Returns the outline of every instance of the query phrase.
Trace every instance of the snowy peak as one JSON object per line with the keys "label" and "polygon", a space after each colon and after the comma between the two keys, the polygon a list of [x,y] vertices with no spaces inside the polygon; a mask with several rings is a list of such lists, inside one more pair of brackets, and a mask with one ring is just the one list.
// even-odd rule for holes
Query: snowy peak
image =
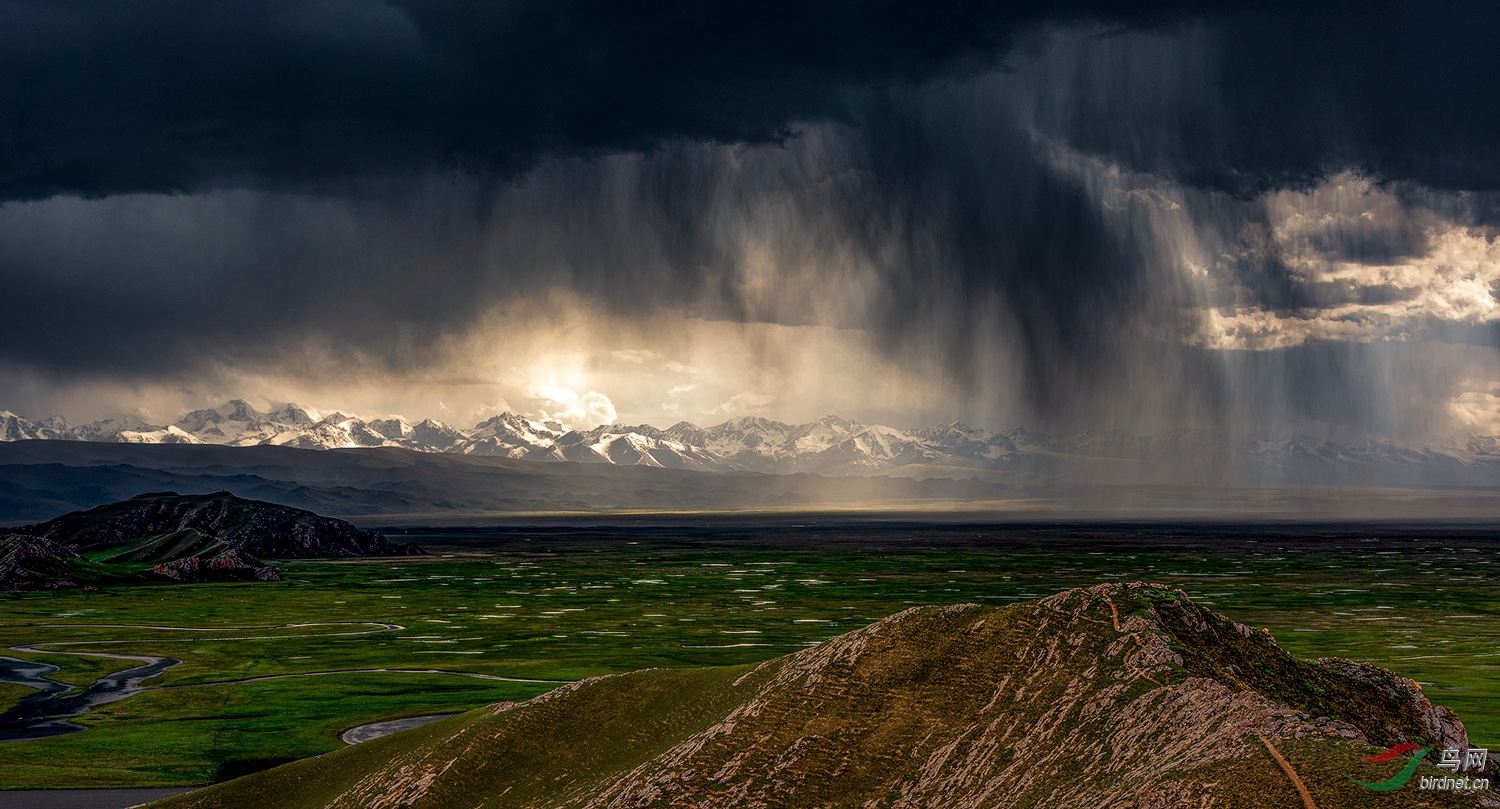
{"label": "snowy peak", "polygon": [[203,444],[205,441],[173,425],[164,428],[135,430],[123,430],[118,433],[115,440],[121,443],[164,444]]}
{"label": "snowy peak", "polygon": [[[215,408],[194,410],[177,421],[172,427],[204,442],[234,445],[253,445],[278,442],[276,438],[291,430],[311,426],[312,422],[296,406],[289,405],[273,413],[262,413],[243,400],[235,399]],[[283,417],[293,419],[290,424]]]}
{"label": "snowy peak", "polygon": [[522,459],[545,460],[564,460],[563,456],[553,451],[554,446],[566,432],[559,424],[536,422],[512,413],[506,412],[482,421],[469,431],[461,434],[453,451],[479,455],[495,455]]}
{"label": "snowy peak", "polygon": [[532,442],[551,441],[567,431],[554,422],[545,423],[533,421],[513,413],[506,412],[479,423],[469,433],[470,437],[485,438],[510,438]]}
{"label": "snowy peak", "polygon": [[268,420],[293,426],[304,427],[309,426],[321,420],[321,415],[314,409],[293,403],[289,403],[267,414]]}
{"label": "snowy peak", "polygon": [[367,427],[373,432],[387,439],[399,441],[412,435],[413,427],[402,418],[397,417],[386,419],[369,421]]}
{"label": "snowy peak", "polygon": [[217,410],[226,418],[233,421],[249,421],[261,419],[264,414],[262,414],[242,399],[232,399]]}
{"label": "snowy peak", "polygon": [[43,429],[39,424],[34,423],[8,411],[0,411],[0,440],[9,441],[30,440],[52,438],[57,436],[43,435]]}
{"label": "snowy peak", "polygon": [[722,459],[735,468],[758,471],[773,471],[796,449],[788,444],[788,438],[796,430],[793,426],[757,417],[740,417],[712,427],[700,428],[688,422],[681,422],[665,431],[664,437],[685,445],[701,448],[705,452]]}
{"label": "snowy peak", "polygon": [[106,419],[75,427],[68,431],[68,438],[90,441],[131,443],[131,438],[159,433],[165,435],[167,427],[147,423],[137,418]]}
{"label": "snowy peak", "polygon": [[416,444],[433,447],[441,451],[452,451],[463,444],[466,438],[464,433],[445,424],[431,419],[425,419],[412,427],[408,438]]}

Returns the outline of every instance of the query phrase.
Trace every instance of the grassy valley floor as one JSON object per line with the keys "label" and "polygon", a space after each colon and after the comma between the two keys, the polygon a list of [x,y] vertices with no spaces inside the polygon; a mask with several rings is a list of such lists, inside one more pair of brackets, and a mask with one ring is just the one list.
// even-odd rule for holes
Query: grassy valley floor
{"label": "grassy valley floor", "polygon": [[[1479,531],[1349,528],[1009,527],[704,522],[664,527],[594,528],[543,527],[416,532],[391,537],[421,543],[428,556],[360,560],[284,562],[281,582],[125,586],[32,593],[6,600],[0,614],[0,646],[42,645],[0,654],[59,666],[53,679],[81,685],[134,662],[60,654],[82,652],[164,656],[184,661],[148,683],[156,689],[98,708],[75,721],[91,730],[48,739],[0,744],[0,787],[198,785],[342,747],[337,735],[349,727],[383,719],[457,711],[503,700],[524,700],[567,680],[652,667],[680,668],[751,663],[792,652],[918,604],[1006,604],[1100,582],[1153,581],[1181,588],[1201,604],[1243,623],[1270,628],[1282,646],[1299,657],[1337,656],[1373,662],[1423,683],[1429,698],[1458,712],[1477,746],[1500,748],[1500,604],[1495,595],[1500,542]],[[0,684],[0,705],[12,704],[30,690]]]}

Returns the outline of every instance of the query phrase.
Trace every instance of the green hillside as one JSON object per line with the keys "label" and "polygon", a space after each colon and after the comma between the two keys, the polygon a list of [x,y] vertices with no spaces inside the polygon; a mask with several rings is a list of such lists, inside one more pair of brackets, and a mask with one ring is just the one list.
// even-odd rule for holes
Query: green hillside
{"label": "green hillside", "polygon": [[[916,608],[785,657],[750,667],[644,671],[575,683],[525,703],[495,705],[425,727],[239,779],[161,803],[164,808],[432,807],[749,806],[823,807],[1010,806],[1041,807],[1298,806],[1300,786],[1322,808],[1369,806],[1376,795],[1348,779],[1385,780],[1405,762],[1367,763],[1362,759],[1397,741],[1440,747],[1466,747],[1463,727],[1451,713],[1428,703],[1416,684],[1370,666],[1338,660],[1299,661],[1280,650],[1268,634],[1235,624],[1187,600],[1181,592],[1154,585],[1101,585],[1009,607]],[[1408,788],[1378,795],[1381,806],[1476,806],[1478,798]]]}

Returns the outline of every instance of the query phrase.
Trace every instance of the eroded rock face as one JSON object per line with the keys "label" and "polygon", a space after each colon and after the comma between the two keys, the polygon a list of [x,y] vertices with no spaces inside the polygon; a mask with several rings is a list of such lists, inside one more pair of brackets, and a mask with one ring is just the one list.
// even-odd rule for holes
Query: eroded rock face
{"label": "eroded rock face", "polygon": [[21,534],[0,534],[0,592],[16,592],[30,590],[77,586],[68,579],[78,555],[74,547],[43,538]]}
{"label": "eroded rock face", "polygon": [[247,554],[235,550],[218,556],[209,558],[191,557],[159,565],[150,570],[153,574],[181,582],[212,581],[242,581],[246,580],[279,581],[279,576],[276,569]]}
{"label": "eroded rock face", "polygon": [[[1428,739],[1433,743],[1443,748],[1468,748],[1468,736],[1463,724],[1453,712],[1445,707],[1433,705],[1423,693],[1419,683],[1368,663],[1356,662],[1340,658],[1321,658],[1314,662],[1326,668],[1336,670],[1357,681],[1367,684],[1393,700],[1408,701],[1417,717],[1421,733],[1413,736]],[[1403,730],[1392,728],[1391,735],[1399,741],[1415,741],[1415,738],[1405,738]]]}
{"label": "eroded rock face", "polygon": [[[1417,684],[1376,668],[1335,661],[1299,662],[1277,647],[1268,633],[1247,629],[1190,602],[1182,592],[1146,584],[1114,584],[1069,591],[1038,602],[995,609],[969,605],[914,609],[725,679],[709,696],[673,698],[658,681],[682,673],[646,672],[579,682],[523,704],[505,704],[425,745],[402,751],[316,801],[331,807],[437,807],[462,804],[495,807],[887,807],[891,809],[990,809],[994,807],[1186,807],[1261,806],[1224,774],[1258,767],[1250,783],[1278,784],[1295,803],[1297,794],[1266,752],[1275,746],[1328,745],[1355,762],[1392,738],[1446,744],[1464,737],[1456,717],[1421,698]],[[582,753],[594,732],[619,736],[603,753]],[[1321,782],[1355,791],[1341,772]],[[481,799],[471,800],[473,784],[485,784]],[[661,738],[664,725],[689,729]]]}

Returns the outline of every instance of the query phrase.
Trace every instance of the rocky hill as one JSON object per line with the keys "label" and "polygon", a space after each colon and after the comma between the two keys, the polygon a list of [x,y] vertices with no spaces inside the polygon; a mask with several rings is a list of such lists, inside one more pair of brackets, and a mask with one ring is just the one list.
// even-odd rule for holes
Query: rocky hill
{"label": "rocky hill", "polygon": [[384,535],[299,509],[237,497],[225,491],[197,496],[166,492],[143,495],[14,529],[0,547],[0,589],[13,590],[60,585],[72,578],[98,579],[133,571],[179,581],[252,579],[275,580],[276,572],[262,558],[280,559],[394,555],[418,552],[414,546],[390,543]]}
{"label": "rocky hill", "polygon": [[[1234,623],[1161,586],[1114,583],[1067,592],[1033,603],[991,609],[973,605],[915,608],[798,653],[751,667],[649,671],[585,680],[521,704],[506,703],[168,800],[161,809],[392,807],[579,807],[888,807],[892,809],[1024,807],[1165,809],[1169,807],[1391,807],[1488,805],[1484,796],[1403,789],[1377,794],[1351,780],[1383,781],[1404,767],[1405,760],[1366,761],[1393,744],[1466,748],[1465,728],[1451,712],[1431,704],[1416,683],[1377,668],[1335,659],[1299,661],[1282,651],[1268,633]],[[1429,761],[1417,774],[1441,774]]]}
{"label": "rocky hill", "polygon": [[8,592],[78,586],[80,580],[87,580],[89,576],[80,563],[81,559],[73,548],[43,538],[21,534],[0,534],[0,592]]}

